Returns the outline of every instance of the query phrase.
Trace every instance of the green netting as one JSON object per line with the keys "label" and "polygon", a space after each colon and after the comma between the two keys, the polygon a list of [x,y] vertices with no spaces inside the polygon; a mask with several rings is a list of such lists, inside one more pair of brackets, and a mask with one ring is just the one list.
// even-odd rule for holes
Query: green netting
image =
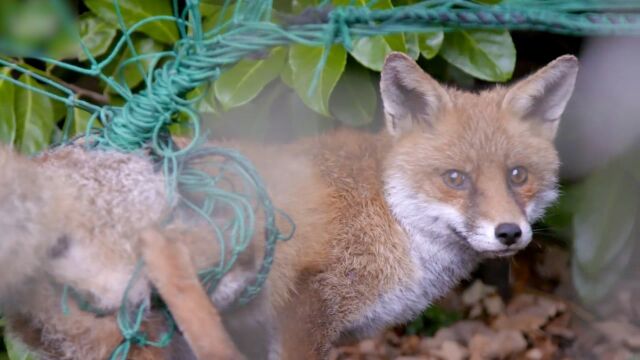
{"label": "green netting", "polygon": [[[74,107],[91,112],[86,138],[88,146],[129,152],[148,147],[163,164],[170,196],[176,196],[176,192],[201,194],[202,202],[192,202],[181,196],[181,201],[211,224],[214,239],[219,240],[223,255],[227,246],[231,248],[231,256],[223,258],[217,266],[201,273],[203,284],[211,291],[255,235],[256,211],[262,211],[265,222],[266,253],[255,282],[242,293],[240,305],[250,301],[262,287],[273,260],[276,240],[292,236],[283,236],[275,225],[277,211],[273,206],[261,179],[247,159],[235,151],[202,145],[198,115],[192,106],[198,99],[187,100],[187,95],[201,84],[215,80],[226,69],[243,59],[277,46],[296,44],[327,47],[337,43],[349,49],[355,38],[398,33],[427,32],[436,29],[452,30],[460,28],[534,30],[574,35],[640,35],[640,2],[632,0],[588,1],[554,0],[506,0],[494,6],[466,0],[427,0],[386,10],[373,10],[374,0],[363,6],[327,6],[328,1],[295,17],[274,19],[271,0],[252,0],[224,1],[223,10],[235,4],[230,20],[220,18],[213,30],[203,31],[198,0],[188,0],[184,3],[173,0],[174,16],[155,16],[126,27],[118,0],[112,0],[122,34],[111,52],[99,60],[92,55],[74,28],[66,29],[76,38],[89,65],[83,66],[32,53],[18,45],[0,38],[0,65],[12,68],[15,74],[27,74],[53,90],[43,90],[18,80],[10,74],[0,73],[0,78],[65,104],[68,110],[62,142],[68,141],[68,131],[74,120]],[[125,100],[125,104],[101,106],[79,98],[71,89],[50,79],[44,74],[13,60],[18,57],[36,59],[79,74],[91,76],[104,82]],[[131,40],[132,33],[151,22],[171,22],[177,25],[180,37],[171,51],[138,54]],[[170,341],[170,333],[154,343],[139,331],[143,307],[138,308],[136,319],[131,320],[124,304],[117,317],[125,340],[113,354],[113,358],[126,358],[130,344],[164,346]],[[134,94],[121,77],[107,76],[105,71],[126,48],[132,55],[120,65],[135,64],[144,77],[144,89]],[[167,130],[169,126],[186,117],[194,129],[194,142],[179,150],[172,144]],[[211,218],[216,207],[230,208],[234,216],[222,223]],[[70,20],[73,16],[63,0],[53,0],[60,15]],[[205,172],[191,166],[209,157],[213,171]],[[326,50],[310,85],[313,90],[328,55]],[[230,177],[241,180],[238,189],[226,185]],[[141,64],[142,59],[151,63],[147,72]]]}

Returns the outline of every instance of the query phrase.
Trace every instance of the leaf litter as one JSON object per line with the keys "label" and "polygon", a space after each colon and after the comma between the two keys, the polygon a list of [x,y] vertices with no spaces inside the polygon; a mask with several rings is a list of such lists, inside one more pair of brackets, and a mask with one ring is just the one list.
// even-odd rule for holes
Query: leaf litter
{"label": "leaf litter", "polygon": [[607,304],[610,310],[604,314],[596,314],[580,305],[571,289],[568,266],[568,255],[565,250],[555,247],[547,247],[527,251],[517,256],[512,267],[514,294],[506,301],[497,292],[495,287],[484,284],[481,280],[476,280],[457,289],[436,305],[447,305],[464,315],[461,319],[447,326],[440,327],[432,336],[411,334],[402,326],[387,330],[372,338],[365,339],[359,342],[334,348],[331,353],[331,360],[373,360],[384,359],[407,360],[469,360],[502,359],[544,360],[587,359],[626,360],[640,358],[640,281],[635,284],[627,284],[611,294]]}

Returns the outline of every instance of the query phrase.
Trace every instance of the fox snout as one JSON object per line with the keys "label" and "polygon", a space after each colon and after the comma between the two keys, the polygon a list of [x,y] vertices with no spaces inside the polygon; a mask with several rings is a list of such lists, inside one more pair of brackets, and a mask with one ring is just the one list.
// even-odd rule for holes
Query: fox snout
{"label": "fox snout", "polygon": [[512,223],[500,223],[495,229],[495,236],[500,242],[506,246],[510,246],[515,244],[519,241],[522,236],[522,231],[519,225]]}
{"label": "fox snout", "polygon": [[530,242],[532,238],[532,230],[530,224],[524,220],[509,222],[498,222],[480,221],[475,231],[470,231],[469,236],[465,239],[473,249],[490,257],[495,256],[505,256],[512,255],[518,251],[524,249]]}

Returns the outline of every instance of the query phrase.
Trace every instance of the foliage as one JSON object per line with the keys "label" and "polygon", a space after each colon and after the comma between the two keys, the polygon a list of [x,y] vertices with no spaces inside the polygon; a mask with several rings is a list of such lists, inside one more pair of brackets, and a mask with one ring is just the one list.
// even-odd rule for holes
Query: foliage
{"label": "foliage", "polygon": [[409,334],[418,334],[430,336],[434,335],[438,329],[446,327],[459,320],[462,319],[462,314],[442,308],[436,305],[433,305],[427,309],[416,319],[407,325],[405,331]]}
{"label": "foliage", "polygon": [[562,192],[560,198],[548,212],[540,225],[546,235],[552,235],[555,240],[559,240],[572,251],[571,270],[571,280],[577,294],[584,305],[594,308],[603,303],[610,301],[610,294],[627,277],[632,276],[632,260],[638,253],[637,239],[640,233],[640,149],[636,147],[617,157],[576,183],[566,183],[561,186]]}
{"label": "foliage", "polygon": [[[4,341],[0,341],[0,360],[35,360],[35,357],[21,344],[8,338],[9,337],[5,336]],[[0,318],[0,334],[5,326],[4,320]]]}
{"label": "foliage", "polygon": [[629,274],[630,261],[637,255],[637,240],[640,233],[640,177],[639,148],[629,152],[592,174],[575,188],[572,195],[575,200],[571,225],[573,240],[573,258],[571,272],[574,286],[581,299],[588,305],[594,305],[611,300],[608,297],[616,285]]}
{"label": "foliage", "polygon": [[[214,85],[197,91],[200,98],[198,109],[214,122],[225,123],[237,109],[245,107],[260,95],[269,84],[284,82],[298,95],[292,98],[290,91],[281,91],[279,96],[269,96],[271,104],[302,101],[307,108],[296,105],[295,115],[327,122],[317,129],[337,126],[375,127],[374,119],[379,107],[374,74],[380,71],[386,55],[393,50],[405,52],[429,68],[429,63],[440,63],[429,71],[440,79],[457,81],[461,72],[466,82],[475,78],[490,81],[507,81],[511,76],[515,62],[515,50],[508,31],[463,30],[447,33],[435,28],[432,32],[423,34],[402,34],[354,39],[350,52],[339,46],[327,48],[311,48],[301,45],[274,49],[268,53],[244,60],[224,72]],[[92,55],[100,61],[114,48],[124,25],[129,29],[135,24],[146,19],[153,19],[133,28],[132,46],[136,54],[158,53],[170,49],[179,38],[178,28],[174,22],[161,17],[173,14],[172,0],[118,0],[119,10],[124,19],[124,24],[118,24],[113,0],[82,0],[70,2],[66,12],[55,7],[56,2],[45,0],[4,0],[0,6],[0,44],[17,45],[26,52],[41,52],[54,59],[89,65],[89,60],[79,45],[78,35]],[[67,111],[63,106],[37,93],[28,93],[6,81],[0,81],[0,141],[13,144],[24,153],[36,153],[58,138]],[[69,73],[62,68],[13,57],[14,62],[29,66],[38,73],[72,86],[80,97],[92,102],[119,104],[125,101],[101,81]],[[150,65],[150,59],[142,60],[142,67],[128,60],[132,54],[131,46],[124,46],[104,70],[107,75],[136,91],[142,89],[144,76]],[[221,1],[205,0],[200,3],[203,29],[210,30],[233,13],[233,6],[223,9]],[[321,2],[316,0],[274,0],[274,20],[281,21]],[[377,9],[387,9],[409,2],[405,0],[364,1],[332,0],[333,5],[371,6]],[[311,89],[311,77],[324,52],[328,52],[328,60],[316,87]],[[81,133],[86,122],[85,117],[72,126],[73,133]],[[22,76],[21,82],[36,83],[30,76]],[[265,118],[251,116],[252,122],[265,122]],[[270,124],[261,124],[262,129],[269,128]],[[8,73],[10,69],[0,68],[1,72]],[[186,130],[176,126],[175,131]]]}

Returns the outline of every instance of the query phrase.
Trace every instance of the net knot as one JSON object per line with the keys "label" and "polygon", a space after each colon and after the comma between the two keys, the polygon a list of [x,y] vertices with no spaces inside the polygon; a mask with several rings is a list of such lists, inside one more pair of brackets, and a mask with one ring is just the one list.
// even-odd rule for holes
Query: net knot
{"label": "net knot", "polygon": [[344,46],[348,51],[352,50],[352,42],[350,34],[350,30],[347,21],[348,17],[349,19],[348,12],[349,8],[340,8],[333,9],[329,14],[329,19],[330,25],[328,29],[328,34],[325,40],[325,46],[330,46],[334,43],[338,42]]}

